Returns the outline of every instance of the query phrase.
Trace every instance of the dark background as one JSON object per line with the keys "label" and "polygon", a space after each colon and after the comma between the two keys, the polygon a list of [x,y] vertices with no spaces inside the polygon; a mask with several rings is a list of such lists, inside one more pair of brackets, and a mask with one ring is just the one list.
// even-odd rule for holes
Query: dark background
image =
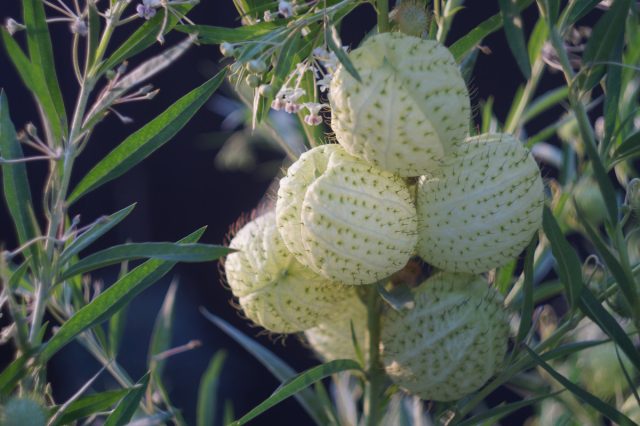
{"label": "dark background", "polygon": [[[71,215],[81,214],[83,225],[137,201],[136,209],[125,221],[95,244],[89,252],[127,241],[175,241],[203,225],[209,226],[201,242],[222,243],[230,225],[243,213],[251,211],[263,196],[271,182],[263,173],[221,172],[214,166],[219,127],[222,119],[208,106],[199,111],[194,118],[173,140],[125,175],[85,197],[71,208]],[[136,299],[129,309],[126,332],[118,360],[135,380],[144,374],[151,329],[171,277],[179,277],[180,284],[175,311],[174,345],[181,345],[193,339],[202,340],[203,346],[168,360],[165,376],[174,404],[182,409],[189,424],[194,423],[199,380],[213,354],[223,348],[228,354],[221,378],[218,407],[221,412],[223,400],[232,400],[237,414],[241,415],[270,395],[279,383],[247,353],[200,314],[198,308],[203,306],[258,340],[300,371],[317,363],[311,353],[293,336],[275,343],[241,319],[229,303],[230,293],[221,286],[216,264],[189,264],[176,267],[171,274]],[[153,118],[181,96],[203,82],[219,68],[220,55],[216,46],[193,47],[177,63],[154,78],[151,82],[162,91],[153,101],[124,105],[117,110],[134,119],[134,123],[125,126],[113,114],[97,127],[88,147],[76,164],[72,186],[99,160],[132,132]],[[480,54],[470,85],[475,106],[490,95],[494,96],[496,115],[503,121],[522,77],[508,49],[503,31],[499,31],[482,42],[494,52],[490,55]],[[72,344],[53,359],[48,373],[56,400],[63,401],[77,391],[100,367],[78,344]],[[14,124],[20,130],[29,121],[37,122],[35,105],[10,64],[4,51],[0,50],[0,86],[6,91]],[[66,24],[53,24],[52,32],[58,72],[68,111],[72,108],[78,88],[70,64],[71,35]],[[196,23],[230,27],[240,25],[232,0],[203,0],[189,15]],[[497,2],[470,0],[458,15],[447,39],[449,45],[483,20],[497,12]],[[343,23],[343,42],[354,47],[374,24],[375,15],[371,6],[363,5]],[[295,400],[288,400],[259,417],[253,424],[306,424],[310,422]],[[28,169],[38,210],[46,171],[45,164],[30,164]],[[10,249],[16,245],[6,206],[0,207],[0,242]],[[18,20],[21,15],[19,0],[3,0],[0,6],[0,18],[13,17]],[[531,132],[558,117],[559,109],[528,126]],[[543,79],[539,93],[559,84],[559,77],[549,76]],[[257,151],[262,162],[277,160],[282,157],[272,151]],[[537,12],[533,6],[524,16],[527,31],[531,30]],[[95,276],[111,284],[117,271],[115,267]],[[160,48],[156,47],[130,61],[131,68]],[[103,390],[113,383],[104,372],[96,387]],[[3,364],[10,360],[12,348],[0,347]],[[184,36],[173,34],[166,38],[169,47]],[[122,31],[110,46],[117,46],[127,31]],[[23,43],[23,33],[16,38]]]}

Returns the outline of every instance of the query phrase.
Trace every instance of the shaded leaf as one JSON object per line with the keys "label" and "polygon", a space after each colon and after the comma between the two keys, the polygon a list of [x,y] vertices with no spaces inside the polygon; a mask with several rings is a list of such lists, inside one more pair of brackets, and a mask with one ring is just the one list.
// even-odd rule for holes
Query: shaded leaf
{"label": "shaded leaf", "polygon": [[574,1],[570,2],[563,13],[564,17],[563,22],[563,28],[568,28],[574,24],[597,6],[602,0],[583,0],[581,1]]}
{"label": "shaded leaf", "polygon": [[575,308],[577,302],[584,287],[583,283],[581,263],[578,256],[564,236],[556,220],[548,207],[545,206],[543,214],[543,225],[544,231],[551,244],[552,251],[557,263],[557,271],[563,284],[571,306]]}
{"label": "shaded leaf", "polygon": [[626,137],[613,153],[610,167],[621,161],[630,160],[634,159],[640,156],[640,131],[636,131]]}
{"label": "shaded leaf", "polygon": [[60,280],[125,261],[148,258],[177,262],[206,262],[215,260],[233,251],[227,247],[205,244],[153,243],[128,243],[108,248],[88,256],[80,260],[61,273]]}
{"label": "shaded leaf", "polygon": [[277,22],[261,22],[256,24],[233,28],[229,28],[203,25],[180,25],[176,26],[176,30],[191,34],[197,34],[199,42],[206,44],[220,44],[224,42],[235,43],[244,41],[255,40],[260,37],[269,33],[276,29],[281,28],[281,24]]}
{"label": "shaded leaf", "polygon": [[360,82],[362,81],[360,76],[358,72],[353,64],[350,59],[342,48],[342,47],[338,45],[338,40],[337,33],[334,27],[330,25],[325,25],[325,40],[330,51],[336,54],[339,61],[345,68],[353,78]]}
{"label": "shaded leaf", "polygon": [[522,290],[524,296],[520,313],[520,323],[516,340],[516,344],[522,342],[528,333],[532,325],[532,320],[534,305],[534,258],[537,245],[537,238],[534,238],[526,250],[523,272],[524,278]]}
{"label": "shaded leaf", "polygon": [[[80,309],[65,322],[51,339],[47,342],[39,355],[42,363],[49,359],[63,347],[70,342],[80,333],[91,327],[104,321],[127,304],[140,293],[156,282],[172,269],[177,262],[158,260],[153,259],[146,262],[131,271],[116,282],[89,303]],[[179,243],[192,243],[197,241],[204,231],[203,227],[183,239]]]}
{"label": "shaded leaf", "polygon": [[67,133],[67,119],[62,96],[59,85],[54,61],[52,45],[43,2],[39,0],[22,0],[24,23],[26,27],[28,49],[35,77],[44,80],[47,90],[40,95],[47,98],[46,103],[51,103],[53,107],[46,109],[49,121],[58,144],[62,143],[62,139]]}
{"label": "shaded leaf", "polygon": [[239,426],[245,424],[284,400],[294,395],[314,383],[339,372],[350,370],[361,370],[360,364],[352,360],[335,360],[312,368],[283,383],[271,396],[237,421],[233,422],[231,426]]}
{"label": "shaded leaf", "polygon": [[[282,382],[289,380],[297,374],[292,368],[270,351],[242,333],[225,321],[201,308],[201,313],[208,319],[255,357],[269,372]],[[310,391],[305,389],[295,395],[298,401],[319,426],[326,424],[326,417],[322,409],[318,404],[314,394]]]}
{"label": "shaded leaf", "polygon": [[96,165],[88,173],[80,182],[68,198],[68,203],[72,203],[87,193],[104,184],[120,176],[137,164],[171,139],[192,117],[209,98],[222,82],[227,72],[221,71],[215,76],[177,101],[157,117],[123,141],[120,145],[113,150]]}
{"label": "shaded leaf", "polygon": [[0,395],[5,396],[5,397],[10,395],[20,379],[26,374],[27,364],[30,358],[25,354],[23,354],[10,363],[0,374]]}
{"label": "shaded leaf", "polygon": [[80,398],[69,405],[62,416],[53,425],[59,425],[68,424],[73,422],[90,416],[97,412],[105,411],[109,409],[124,397],[129,391],[129,389],[119,389],[85,396]]}
{"label": "shaded leaf", "polygon": [[225,351],[218,351],[212,358],[206,371],[202,376],[199,387],[197,409],[197,426],[208,426],[216,424],[216,407],[218,403],[218,397],[217,397],[220,373],[226,356]]}
{"label": "shaded leaf", "polygon": [[[8,209],[14,223],[20,244],[26,243],[39,235],[34,217],[32,199],[26,167],[23,162],[1,164],[4,194]],[[23,152],[10,117],[8,101],[4,91],[0,89],[0,155],[6,160],[23,160]],[[32,246],[29,251],[33,257],[37,259],[38,254],[36,246]]]}
{"label": "shaded leaf", "polygon": [[496,406],[459,423],[456,424],[459,426],[470,426],[477,425],[484,421],[490,420],[492,424],[496,424],[499,420],[516,411],[529,406],[537,404],[547,398],[555,396],[564,391],[558,391],[532,397],[524,400]]}
{"label": "shaded leaf", "polygon": [[503,24],[508,44],[524,77],[529,80],[531,73],[531,66],[527,52],[527,48],[523,28],[523,22],[521,17],[515,0],[498,0],[502,16]]}
{"label": "shaded leaf", "polygon": [[150,373],[147,373],[138,381],[134,387],[129,390],[127,394],[105,421],[104,426],[123,426],[129,423],[145,393],[149,382]]}
{"label": "shaded leaf", "polygon": [[527,346],[525,348],[533,360],[556,380],[572,393],[578,398],[594,408],[605,416],[621,425],[628,426],[634,425],[633,421],[623,414],[619,412],[616,408],[606,403],[582,388],[576,385],[559,373],[543,360],[543,359]]}
{"label": "shaded leaf", "polygon": [[63,251],[59,260],[60,264],[64,264],[77,254],[87,247],[114,227],[127,217],[137,204],[135,203],[109,216],[106,216],[98,220],[96,225],[92,227],[70,243]]}
{"label": "shaded leaf", "polygon": [[166,359],[156,360],[153,357],[169,349],[171,345],[173,326],[173,317],[176,294],[178,287],[177,281],[173,281],[169,287],[160,310],[156,318],[149,347],[148,360],[148,365],[154,377],[161,377],[163,372]]}

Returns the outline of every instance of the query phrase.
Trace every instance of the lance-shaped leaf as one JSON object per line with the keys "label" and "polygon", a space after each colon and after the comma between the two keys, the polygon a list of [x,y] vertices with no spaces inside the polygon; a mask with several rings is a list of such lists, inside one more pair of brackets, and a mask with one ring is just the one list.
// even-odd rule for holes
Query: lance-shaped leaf
{"label": "lance-shaped leaf", "polygon": [[517,3],[513,0],[498,0],[503,20],[503,24],[508,44],[524,77],[529,80],[531,74],[531,65],[528,56],[523,27],[523,22],[519,12]]}
{"label": "lance-shaped leaf", "polygon": [[70,196],[67,202],[72,203],[87,193],[104,184],[120,176],[144,159],[172,138],[191,118],[209,98],[214,91],[219,87],[225,76],[225,71],[221,71],[205,83],[184,96],[153,120],[127,138],[96,165],[88,173],[76,187]]}
{"label": "lance-shaped leaf", "polygon": [[557,391],[529,398],[524,400],[497,406],[482,412],[462,422],[457,424],[457,426],[471,426],[485,424],[496,424],[499,420],[516,411],[529,406],[537,404],[547,398],[555,396],[564,391]]}
{"label": "lance-shaped leaf", "polygon": [[212,358],[207,369],[201,379],[198,393],[197,414],[197,426],[207,426],[215,424],[216,416],[216,407],[218,404],[217,394],[220,374],[226,355],[225,351],[218,351]]}
{"label": "lance-shaped leaf", "polygon": [[583,0],[581,1],[573,1],[568,4],[563,13],[562,22],[561,28],[564,29],[569,27],[576,23],[580,19],[586,15],[598,5],[602,0]]}
{"label": "lance-shaped leaf", "polygon": [[579,299],[584,286],[583,284],[581,262],[576,253],[565,238],[557,222],[549,208],[545,206],[543,214],[543,225],[544,231],[551,244],[551,248],[557,264],[557,271],[563,284],[565,285],[565,290],[571,306],[575,308],[576,304]]}
{"label": "lance-shaped leaf", "polygon": [[339,61],[345,68],[353,78],[360,82],[361,82],[361,78],[358,72],[348,56],[339,44],[339,38],[336,29],[331,25],[325,25],[325,40],[330,51],[332,51],[337,57]]}
{"label": "lance-shaped leaf", "polygon": [[260,37],[267,34],[276,29],[281,28],[281,24],[274,22],[259,22],[261,23],[234,28],[230,28],[202,25],[178,25],[176,28],[177,31],[198,35],[198,41],[204,44],[220,44],[224,42],[234,43],[251,40],[255,40]]}
{"label": "lance-shaped leaf", "polygon": [[165,13],[169,13],[162,34],[166,34],[174,28],[178,23],[179,19],[176,15],[184,15],[190,11],[193,5],[189,4],[182,4],[180,5],[169,5],[175,13],[167,12],[167,8],[164,8],[152,18],[143,24],[124,42],[113,52],[109,58],[100,65],[94,75],[99,75],[108,70],[115,67],[136,54],[146,49],[150,46],[156,43],[165,18]]}
{"label": "lance-shaped leaf", "polygon": [[[282,382],[289,380],[297,375],[296,371],[270,351],[242,333],[227,322],[203,309],[201,309],[202,314],[210,321],[217,326],[250,353],[273,375]],[[326,416],[322,409],[319,405],[316,397],[310,390],[305,389],[295,395],[295,397],[305,410],[314,420],[317,424],[321,425],[326,424]]]}
{"label": "lance-shaped leaf", "polygon": [[30,358],[27,354],[22,354],[7,366],[0,374],[0,395],[6,397],[10,395],[18,382],[26,374],[27,368],[27,364]]}
{"label": "lance-shaped leaf", "polygon": [[170,349],[173,331],[173,318],[176,295],[178,287],[178,281],[172,281],[166,294],[163,303],[157,316],[155,322],[149,347],[148,360],[148,365],[152,375],[152,379],[160,381],[163,373],[165,363],[165,359],[154,359],[155,356],[169,349]]}
{"label": "lance-shaped leaf", "polygon": [[621,425],[630,426],[635,424],[632,420],[620,412],[614,407],[601,400],[592,394],[573,383],[554,369],[532,350],[525,345],[525,348],[533,360],[556,380],[572,393],[578,398],[594,408],[608,418]]}
{"label": "lance-shaped leaf", "polygon": [[[125,275],[89,303],[80,309],[64,323],[53,337],[47,342],[39,355],[42,363],[44,363],[79,334],[89,328],[106,320],[112,315],[118,311],[144,290],[156,282],[172,269],[177,262],[152,259],[142,264]],[[197,242],[206,228],[201,228],[178,242],[186,244]]]}
{"label": "lance-shaped leaf", "polygon": [[294,395],[312,384],[332,375],[339,372],[351,370],[361,370],[360,366],[356,361],[350,360],[335,360],[312,368],[300,374],[288,381],[282,384],[272,395],[241,418],[230,425],[235,426],[241,426],[258,416],[284,400]]}
{"label": "lance-shaped leaf", "polygon": [[[483,39],[501,28],[503,24],[503,19],[501,13],[494,15],[482,22],[464,36],[451,45],[449,49],[457,62],[460,63],[462,59],[480,43]],[[531,4],[534,0],[517,0],[517,10],[522,11]]]}
{"label": "lance-shaped leaf", "polygon": [[630,160],[640,157],[640,130],[627,136],[614,152],[612,156],[612,160],[610,166],[611,167],[621,161]]}
{"label": "lance-shaped leaf", "polygon": [[624,43],[625,23],[631,2],[631,0],[616,0],[593,28],[582,57],[584,72],[581,84],[581,89],[586,91],[592,89],[599,81],[606,69],[603,63],[613,60],[615,53],[618,49],[617,45]]}
{"label": "lance-shaped leaf", "polygon": [[136,386],[131,389],[105,421],[104,426],[123,426],[129,423],[145,393],[149,382],[150,375],[147,372],[136,384]]}
{"label": "lance-shaped leaf", "polygon": [[537,238],[534,238],[530,244],[526,251],[523,272],[523,284],[522,291],[524,296],[521,311],[521,317],[516,342],[519,343],[523,341],[532,325],[532,319],[534,304],[534,257],[537,244]]}
{"label": "lance-shaped leaf", "polygon": [[44,80],[47,91],[40,94],[46,99],[46,103],[52,105],[52,110],[46,112],[55,137],[61,142],[60,138],[66,136],[67,130],[67,119],[62,96],[58,83],[53,54],[52,45],[45,13],[44,4],[41,0],[23,0],[23,9],[24,23],[26,27],[28,50],[36,78]]}
{"label": "lance-shaped leaf", "polygon": [[128,243],[114,246],[85,257],[61,273],[60,280],[64,280],[73,276],[125,261],[148,258],[177,262],[206,262],[216,260],[232,251],[227,247],[205,244],[154,243]]}
{"label": "lance-shaped leaf", "polygon": [[127,217],[134,208],[136,204],[135,203],[109,216],[98,219],[97,223],[92,227],[70,243],[63,251],[60,257],[59,263],[64,264],[74,256],[87,247],[114,227]]}
{"label": "lance-shaped leaf", "polygon": [[[26,167],[23,161],[23,152],[10,117],[8,101],[4,91],[0,90],[0,155],[5,160],[18,162],[1,164],[4,194],[9,211],[15,226],[20,244],[24,244],[39,235],[33,213],[32,200]],[[30,250],[31,256],[37,256],[37,250],[34,245]]]}
{"label": "lance-shaped leaf", "polygon": [[98,412],[102,412],[108,410],[125,396],[129,391],[129,389],[120,389],[116,390],[108,391],[85,396],[78,399],[69,405],[63,413],[52,426],[71,424],[75,421],[88,417]]}

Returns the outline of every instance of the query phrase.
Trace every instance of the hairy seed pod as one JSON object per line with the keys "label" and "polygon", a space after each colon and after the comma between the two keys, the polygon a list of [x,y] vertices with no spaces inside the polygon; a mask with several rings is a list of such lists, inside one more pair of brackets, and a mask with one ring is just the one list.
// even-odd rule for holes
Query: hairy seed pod
{"label": "hairy seed pod", "polygon": [[278,226],[285,244],[298,260],[329,279],[347,284],[368,284],[388,276],[402,268],[409,259],[415,247],[417,224],[415,207],[407,187],[403,180],[395,175],[381,170],[345,152],[341,146],[333,144],[317,147],[303,154],[289,169],[286,176],[281,180],[276,208]]}
{"label": "hairy seed pod", "polygon": [[332,110],[332,127],[337,139],[349,153],[364,159],[383,169],[405,177],[425,174],[437,167],[441,159],[453,149],[453,145],[467,137],[470,117],[470,101],[465,83],[451,53],[444,47],[436,42],[398,33],[385,33],[371,37],[349,55],[363,82],[356,81],[343,66],[339,68],[331,82],[329,98]]}
{"label": "hairy seed pod", "polygon": [[[344,310],[333,315],[329,321],[323,322],[316,327],[305,331],[305,338],[309,344],[322,360],[326,361],[330,361],[338,359],[358,359],[354,344],[353,335],[355,333],[355,341],[357,342],[362,354],[366,359],[368,352],[369,335],[367,325],[367,310],[364,304],[360,301],[356,294],[346,306]],[[352,333],[352,324],[354,333]]]}
{"label": "hairy seed pod", "polygon": [[330,316],[353,296],[354,288],[327,280],[300,264],[286,248],[277,230],[274,212],[270,212],[253,220],[240,229],[228,246],[239,251],[227,255],[225,262],[225,272],[228,284],[247,317],[257,324],[272,332],[281,333],[299,332],[313,327]]}
{"label": "hairy seed pod", "polygon": [[427,11],[424,2],[420,0],[404,0],[398,4],[390,14],[390,20],[396,24],[399,30],[403,33],[414,36],[419,37],[428,29],[429,20]]}
{"label": "hairy seed pod", "polygon": [[508,337],[508,317],[502,303],[502,296],[487,284],[481,276],[443,272],[433,276],[414,290],[415,308],[408,310],[387,312],[383,315],[381,337],[385,370],[392,380],[406,390],[427,400],[450,401],[459,399],[481,387],[500,367],[507,349]]}
{"label": "hairy seed pod", "polygon": [[512,136],[505,134],[486,134],[466,139],[452,156],[444,160],[442,167],[436,175],[421,177],[417,193],[417,205],[419,228],[418,254],[427,262],[441,269],[456,272],[481,273],[508,263],[523,250],[541,225],[544,199],[544,190],[539,168],[528,150]]}

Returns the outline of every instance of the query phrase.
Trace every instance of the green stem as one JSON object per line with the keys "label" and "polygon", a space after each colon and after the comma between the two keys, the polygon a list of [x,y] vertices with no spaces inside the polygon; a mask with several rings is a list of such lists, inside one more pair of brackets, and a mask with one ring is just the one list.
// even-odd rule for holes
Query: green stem
{"label": "green stem", "polygon": [[378,32],[380,33],[389,32],[389,5],[388,0],[376,0],[377,16],[377,22]]}
{"label": "green stem", "polygon": [[369,334],[369,368],[367,374],[369,381],[367,426],[375,426],[379,425],[385,376],[380,357],[380,311],[381,307],[380,300],[375,284],[369,289],[368,300],[368,318],[367,318]]}
{"label": "green stem", "polygon": [[505,125],[505,131],[508,133],[517,133],[524,123],[521,123],[524,112],[531,101],[541,78],[545,67],[543,62],[539,55],[535,61],[532,68],[531,77],[528,81],[514,113],[510,118],[510,119]]}

